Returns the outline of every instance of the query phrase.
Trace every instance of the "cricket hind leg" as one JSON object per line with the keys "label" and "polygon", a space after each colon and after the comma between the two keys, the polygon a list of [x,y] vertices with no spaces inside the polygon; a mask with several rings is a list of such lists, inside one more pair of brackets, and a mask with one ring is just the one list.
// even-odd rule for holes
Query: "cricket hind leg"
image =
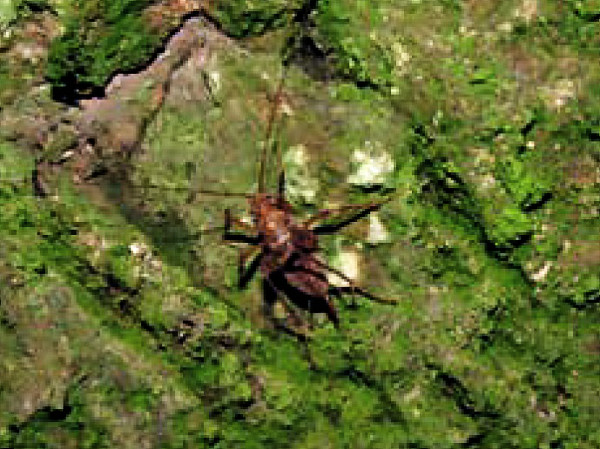
{"label": "cricket hind leg", "polygon": [[[382,303],[396,303],[396,300],[386,300],[372,294],[366,290],[362,288],[355,285],[350,285],[346,286],[333,287],[331,288],[336,290],[335,294],[339,297],[343,294],[349,294],[353,296],[353,298],[356,293],[372,301]],[[353,305],[355,304],[353,300]]]}
{"label": "cricket hind leg", "polygon": [[331,301],[331,297],[332,296],[328,295],[324,298],[324,300],[328,307],[326,313],[329,319],[333,324],[336,330],[339,330],[340,326],[339,325],[339,317],[337,311],[333,305]]}
{"label": "cricket hind leg", "polygon": [[335,297],[339,300],[342,300],[344,294],[350,294],[351,299],[350,303],[345,306],[351,309],[355,311],[358,307],[356,300],[355,290],[350,287],[349,288],[338,286],[329,286],[329,296]]}
{"label": "cricket hind leg", "polygon": [[357,285],[354,281],[339,270],[330,266],[313,256],[310,256],[313,261],[322,268],[333,273],[349,284],[347,286],[331,287],[329,288],[338,289],[333,294],[350,293],[356,293],[372,301],[381,303],[394,304],[398,302],[394,299],[384,299],[372,294],[365,289]]}
{"label": "cricket hind leg", "polygon": [[279,298],[287,313],[297,322],[301,323],[305,321],[298,314],[286,301],[284,295],[273,283],[270,279],[266,278],[263,281],[263,288],[264,310],[265,314],[276,328],[283,331],[289,335],[295,337],[300,341],[304,341],[310,338],[307,334],[297,331],[289,326],[278,321],[274,313],[274,306]]}
{"label": "cricket hind leg", "polygon": [[313,308],[313,300],[309,299],[307,301],[307,308],[309,328],[314,331],[314,314],[324,312],[329,320],[333,325],[336,330],[339,330],[339,317],[336,309],[331,300],[331,295],[327,294],[326,296],[320,297],[315,298],[316,301],[320,301],[326,305],[324,309],[316,310],[316,308]]}
{"label": "cricket hind leg", "polygon": [[305,255],[293,254],[284,267],[283,281],[281,285],[282,294],[292,303],[300,309],[304,310],[308,313],[311,325],[313,322],[313,317],[315,313],[325,313],[336,329],[339,329],[339,318],[335,307],[329,294],[328,288],[329,284],[323,270],[313,268],[302,263],[302,258],[308,258],[309,262],[314,257],[308,253],[303,254]]}

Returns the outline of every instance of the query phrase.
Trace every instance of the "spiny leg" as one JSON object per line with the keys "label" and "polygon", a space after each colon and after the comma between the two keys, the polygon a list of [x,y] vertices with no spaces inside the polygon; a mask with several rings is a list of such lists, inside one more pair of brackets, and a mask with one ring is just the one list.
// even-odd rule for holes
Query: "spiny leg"
{"label": "spiny leg", "polygon": [[348,218],[341,221],[341,222],[333,224],[327,224],[319,225],[313,228],[313,232],[317,235],[328,234],[334,233],[370,214],[378,209],[391,199],[386,199],[384,201],[362,205],[349,205],[330,212],[326,209],[318,212],[315,216],[310,218],[306,223],[309,225],[334,213],[341,213],[346,210],[351,210],[357,208],[362,208],[362,210]]}
{"label": "spiny leg", "polygon": [[[273,307],[280,295],[282,295],[273,283],[268,277],[264,277],[262,286],[263,288],[263,297],[265,309],[265,313],[269,318],[275,329],[280,330],[297,339],[303,346],[305,356],[310,368],[313,369],[315,365],[312,357],[308,343],[308,336],[292,329],[287,325],[278,323],[274,315]],[[283,298],[282,303],[287,310],[288,306]],[[296,313],[290,310],[294,314]]]}
{"label": "spiny leg", "polygon": [[[240,249],[238,267],[238,287],[243,290],[249,283],[260,266],[260,264],[263,254],[260,247],[254,246]],[[250,258],[254,258],[247,268],[246,266],[246,262]]]}
{"label": "spiny leg", "polygon": [[274,317],[274,312],[273,308],[278,298],[278,294],[271,282],[264,278],[262,283],[263,297],[263,311],[266,316],[270,319],[273,324],[275,324]]}
{"label": "spiny leg", "polygon": [[[254,230],[254,228],[246,223],[232,216],[230,210],[226,208],[225,213],[225,222],[223,238],[228,241],[246,243],[253,246],[242,248],[239,253],[238,268],[238,288],[242,289],[246,287],[256,272],[260,265],[262,253],[257,245],[261,242],[258,236],[250,236],[242,234],[232,233],[231,228],[233,223],[238,224],[241,228]],[[251,257],[255,257],[250,264],[246,269],[246,262]]]}
{"label": "spiny leg", "polygon": [[278,298],[279,299],[287,314],[292,316],[293,319],[298,323],[303,323],[303,319],[298,314],[287,302],[284,293],[280,291],[268,277],[265,277],[263,281],[263,291],[265,302],[269,316],[276,328],[280,329],[289,334],[295,337],[300,341],[306,341],[309,337],[309,336],[293,329],[286,325],[279,324],[275,318],[273,308]]}
{"label": "spiny leg", "polygon": [[285,173],[282,168],[280,172],[278,182],[278,197],[281,202],[285,201]]}
{"label": "spiny leg", "polygon": [[239,218],[232,215],[231,211],[228,207],[225,211],[225,232],[229,231],[234,224],[246,231],[255,232],[255,227]]}
{"label": "spiny leg", "polygon": [[340,214],[345,212],[349,210],[363,209],[371,207],[378,203],[365,203],[363,204],[345,205],[335,209],[321,209],[317,211],[314,215],[304,222],[304,226],[309,227],[319,221],[330,217],[335,214]]}
{"label": "spiny leg", "polygon": [[237,218],[232,216],[230,209],[225,209],[225,220],[223,238],[224,240],[236,242],[245,243],[252,245],[258,245],[260,241],[259,236],[255,236],[232,232],[234,231],[231,230],[233,222],[234,223],[245,229],[252,231],[256,231],[253,227]]}
{"label": "spiny leg", "polygon": [[307,313],[308,311],[308,318],[309,328],[312,332],[314,329],[314,317],[312,311],[312,300],[310,299],[308,299],[308,308]]}
{"label": "spiny leg", "polygon": [[[295,337],[303,346],[305,359],[308,363],[311,370],[316,369],[316,364],[312,356],[309,345],[310,335],[297,331],[285,325],[280,325],[275,321],[273,321],[274,325],[290,335]],[[287,302],[283,293],[272,283],[270,279],[265,278],[263,284],[263,285],[268,284],[268,288],[271,289],[275,296],[275,300],[281,295],[281,302],[287,313],[295,317],[298,321],[302,321],[302,319],[296,312]]]}
{"label": "spiny leg", "polygon": [[351,300],[349,307],[356,310],[358,305],[356,301],[356,293],[354,288],[350,286],[330,286],[329,290],[329,294],[334,296],[339,299],[342,299],[342,293],[350,294]]}
{"label": "spiny leg", "polygon": [[329,294],[335,296],[338,300],[342,300],[342,293],[346,293],[350,295],[351,299],[350,306],[351,309],[356,309],[357,307],[356,297],[354,288],[347,286],[329,286]]}
{"label": "spiny leg", "polygon": [[363,288],[357,285],[354,281],[339,270],[332,267],[321,261],[317,258],[311,255],[308,256],[317,264],[323,268],[335,274],[341,278],[348,283],[348,286],[336,287],[342,292],[346,292],[348,293],[353,292],[357,293],[366,298],[376,302],[383,303],[392,303],[394,304],[398,302],[393,299],[387,299],[380,298],[372,294]]}

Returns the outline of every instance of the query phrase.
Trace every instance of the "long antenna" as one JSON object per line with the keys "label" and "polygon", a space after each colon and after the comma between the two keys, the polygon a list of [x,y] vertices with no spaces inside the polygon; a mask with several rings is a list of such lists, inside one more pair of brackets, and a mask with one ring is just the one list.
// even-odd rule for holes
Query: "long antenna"
{"label": "long antenna", "polygon": [[[199,194],[223,197],[246,198],[254,197],[250,193],[226,192],[202,189],[191,189],[185,186],[173,186],[153,184],[133,184],[129,182],[121,184],[118,185],[124,189],[133,189],[138,190],[153,189],[186,192],[190,192],[190,197],[193,199]],[[23,178],[5,179],[0,179],[0,186],[5,185],[11,187],[23,187],[28,185],[32,185],[32,181],[24,177]],[[104,182],[83,182],[81,186],[107,186],[108,184]],[[38,193],[39,188],[34,182],[32,187],[36,196],[45,196]]]}
{"label": "long antenna", "polygon": [[153,184],[143,184],[139,185],[130,183],[124,185],[125,188],[140,189],[140,190],[149,189],[169,190],[174,191],[190,192],[190,196],[194,197],[199,194],[203,194],[215,196],[228,197],[239,197],[248,198],[254,196],[248,193],[230,192],[226,192],[202,189],[190,189],[189,187],[181,186],[164,186]]}
{"label": "long antenna", "polygon": [[[283,86],[285,71],[283,71],[276,91],[274,100],[271,106],[267,126],[265,141],[265,143],[262,149],[259,166],[258,183],[258,189],[259,193],[265,193],[266,189],[266,171],[267,151],[270,147],[270,142],[276,116],[280,101]],[[278,147],[277,157],[278,171],[283,167],[280,148]]]}
{"label": "long antenna", "polygon": [[[283,161],[281,144],[281,140],[276,140],[274,144],[276,145],[277,171],[278,197],[280,202],[285,200],[285,174],[283,165]],[[280,104],[282,91],[283,87],[283,83],[285,78],[286,72],[286,65],[283,65],[281,77],[275,100],[278,106]]]}

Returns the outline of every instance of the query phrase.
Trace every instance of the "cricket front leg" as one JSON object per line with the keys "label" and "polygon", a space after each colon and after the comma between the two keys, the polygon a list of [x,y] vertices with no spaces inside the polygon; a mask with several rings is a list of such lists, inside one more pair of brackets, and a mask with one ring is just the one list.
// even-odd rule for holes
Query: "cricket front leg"
{"label": "cricket front leg", "polygon": [[383,201],[356,205],[348,205],[335,209],[324,209],[319,211],[315,215],[305,222],[305,226],[309,227],[319,221],[332,216],[337,215],[353,210],[359,210],[357,213],[337,223],[331,224],[324,224],[318,225],[313,228],[313,232],[318,235],[334,233],[366,216],[382,207],[386,203],[391,199],[387,199]]}
{"label": "cricket front leg", "polygon": [[244,234],[232,231],[233,223],[244,229],[253,233],[255,230],[252,226],[233,216],[230,209],[225,209],[224,226],[223,239],[227,241],[246,243],[250,245],[258,245],[260,241],[258,236]]}
{"label": "cricket front leg", "polygon": [[[260,247],[254,246],[240,249],[238,265],[238,289],[245,289],[256,273],[260,265],[263,255]],[[251,262],[247,267],[246,263],[249,258],[253,258]]]}
{"label": "cricket front leg", "polygon": [[372,205],[374,203],[365,203],[367,204],[347,205],[334,209],[320,209],[312,216],[307,220],[303,223],[306,227],[310,227],[319,221],[330,217],[334,215],[343,213],[349,210],[363,209]]}

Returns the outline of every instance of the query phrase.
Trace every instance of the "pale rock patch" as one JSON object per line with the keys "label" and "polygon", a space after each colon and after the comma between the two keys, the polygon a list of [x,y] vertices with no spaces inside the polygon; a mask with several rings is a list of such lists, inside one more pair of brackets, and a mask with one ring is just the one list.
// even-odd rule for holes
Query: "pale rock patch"
{"label": "pale rock patch", "polygon": [[305,146],[301,144],[290,147],[283,156],[283,162],[286,169],[286,191],[289,198],[293,201],[299,201],[308,204],[314,204],[319,186],[318,180],[310,175],[309,168],[309,157]]}
{"label": "pale rock patch", "polygon": [[392,45],[392,49],[393,57],[395,65],[395,70],[397,74],[402,74],[406,72],[410,61],[411,57],[406,48],[406,47],[399,42],[394,42]]}
{"label": "pale rock patch", "polygon": [[250,215],[246,214],[245,214],[240,217],[240,222],[241,222],[247,225],[253,225],[254,221]]}
{"label": "pale rock patch", "polygon": [[536,272],[531,274],[531,279],[535,282],[542,282],[547,276],[552,265],[552,261],[550,261],[545,262],[545,263],[541,269]]}
{"label": "pale rock patch", "polygon": [[493,175],[488,173],[489,174],[486,174],[480,178],[480,184],[483,189],[488,189],[492,187],[496,184],[496,180],[494,176]]}
{"label": "pale rock patch", "polygon": [[213,94],[218,94],[221,89],[222,85],[222,81],[220,72],[216,70],[212,70],[208,72],[207,76],[210,89]]}
{"label": "pale rock patch", "polygon": [[388,184],[395,167],[394,161],[392,157],[382,146],[379,142],[373,143],[367,140],[363,148],[355,149],[352,156],[351,165],[355,167],[354,172],[348,176],[347,180],[349,184],[367,188],[377,186],[382,186]]}
{"label": "pale rock patch", "polygon": [[532,22],[538,15],[538,0],[523,0],[521,4],[515,9],[514,14],[515,18],[524,20],[528,24]]}
{"label": "pale rock patch", "polygon": [[513,28],[513,24],[511,22],[505,21],[507,22],[503,22],[497,25],[496,29],[500,32],[507,33],[507,34],[512,32],[514,27]]}
{"label": "pale rock patch", "polygon": [[[360,261],[358,252],[351,248],[343,249],[337,253],[332,262],[332,266],[343,273],[345,276],[354,281],[359,280],[360,270]],[[348,282],[340,276],[332,272],[328,272],[327,275],[328,280],[331,285],[341,287],[349,286]]]}
{"label": "pale rock patch", "polygon": [[421,396],[422,393],[419,385],[415,385],[410,391],[405,394],[404,394],[402,398],[404,402],[408,403],[412,402]]}
{"label": "pale rock patch", "polygon": [[41,61],[44,57],[46,53],[46,49],[40,45],[35,43],[27,43],[19,42],[13,47],[13,52],[22,59],[32,63],[32,64],[36,64]]}
{"label": "pale rock patch", "polygon": [[143,243],[139,243],[135,242],[129,245],[129,250],[132,255],[136,257],[142,257],[146,254],[148,250],[147,246]]}
{"label": "pale rock patch", "polygon": [[374,212],[369,215],[369,228],[367,237],[366,242],[372,245],[375,245],[389,242],[390,237],[389,233],[383,224],[377,213]]}
{"label": "pale rock patch", "polygon": [[555,110],[560,109],[571,99],[575,98],[576,94],[576,89],[575,82],[570,79],[560,79],[555,82],[553,86],[547,86],[541,87],[541,95],[547,107]]}

